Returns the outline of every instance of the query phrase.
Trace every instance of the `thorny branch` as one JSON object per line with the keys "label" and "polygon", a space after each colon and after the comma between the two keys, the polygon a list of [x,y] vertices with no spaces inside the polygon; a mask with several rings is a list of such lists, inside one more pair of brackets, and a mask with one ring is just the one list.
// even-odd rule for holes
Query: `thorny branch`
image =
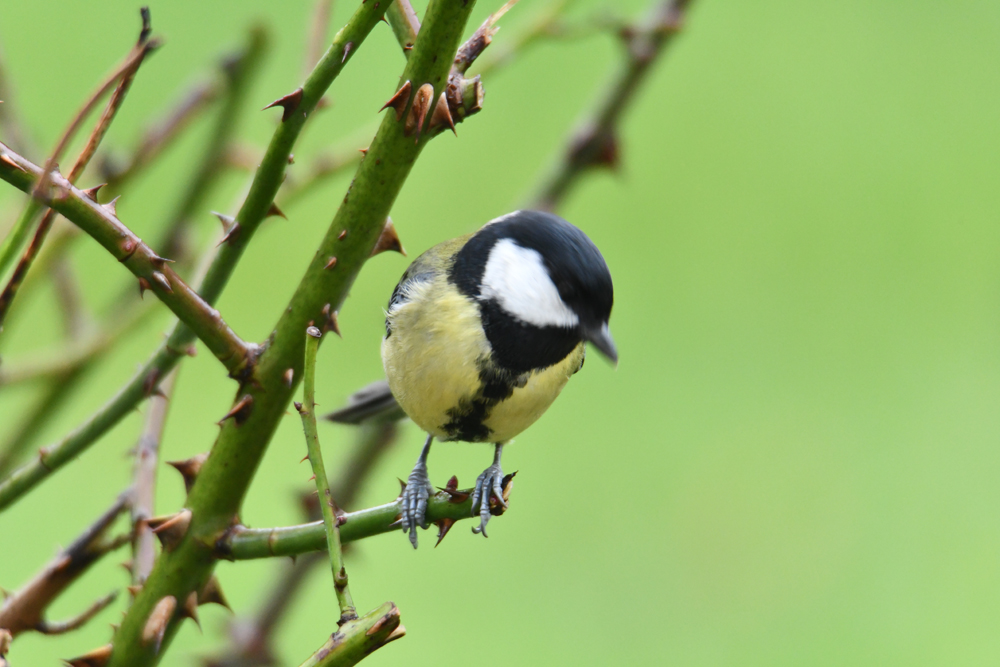
{"label": "thorny branch", "polygon": [[[140,288],[152,291],[196,334],[235,377],[239,377],[252,363],[257,351],[256,345],[246,343],[233,332],[214,309],[169,266],[170,260],[159,256],[116,217],[114,202],[100,206],[87,192],[76,189],[64,177],[53,174],[47,179],[58,191],[48,202],[50,206],[90,235],[140,279]],[[40,168],[0,143],[0,178],[28,193],[42,177]]]}
{"label": "thorny branch", "polygon": [[[74,185],[85,170],[121,106],[134,78],[146,56],[159,45],[157,41],[148,39],[151,29],[148,9],[144,7],[141,12],[143,25],[137,42],[121,71],[117,73],[118,83],[103,113],[88,138],[65,180]],[[56,217],[55,211],[49,207],[42,217],[31,241],[26,248],[7,285],[0,293],[0,330],[12,302],[39,252]],[[71,136],[70,131],[83,118],[75,118],[63,138]],[[38,199],[43,192],[40,182],[32,196]],[[54,166],[56,153],[45,164]],[[89,102],[80,113],[90,109]],[[30,225],[32,215],[24,221]],[[27,209],[33,211],[36,207],[32,206]],[[47,178],[43,175],[42,182]],[[103,89],[98,93],[103,95]]]}
{"label": "thorny branch", "polygon": [[[216,545],[216,552],[219,558],[239,560],[296,555],[326,548],[326,537],[323,520],[295,526],[257,529],[235,526]],[[399,519],[400,511],[398,500],[384,505],[345,514],[340,529],[341,539],[344,544],[400,529]],[[471,510],[471,489],[458,490],[455,482],[428,499],[427,515],[428,523],[436,523],[445,535],[455,522],[473,517]],[[503,496],[506,503],[512,490],[514,474],[509,474],[503,480]],[[491,497],[491,514],[498,516],[507,510]]]}

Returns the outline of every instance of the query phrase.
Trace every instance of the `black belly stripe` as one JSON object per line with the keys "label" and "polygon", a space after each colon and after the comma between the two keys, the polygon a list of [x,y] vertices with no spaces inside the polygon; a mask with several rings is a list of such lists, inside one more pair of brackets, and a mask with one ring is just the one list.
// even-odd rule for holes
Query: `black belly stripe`
{"label": "black belly stripe", "polygon": [[480,388],[475,395],[468,399],[464,399],[447,413],[449,421],[441,427],[452,440],[479,442],[489,441],[492,430],[484,424],[488,420],[493,407],[512,396],[514,389],[524,385],[528,375],[515,376],[494,367],[485,360],[480,360],[479,365]]}

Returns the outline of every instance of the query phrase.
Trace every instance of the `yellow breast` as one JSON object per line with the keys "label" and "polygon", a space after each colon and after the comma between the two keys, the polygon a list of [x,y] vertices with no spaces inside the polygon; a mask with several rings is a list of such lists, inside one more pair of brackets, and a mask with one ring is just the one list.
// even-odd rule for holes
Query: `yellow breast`
{"label": "yellow breast", "polygon": [[[498,402],[481,400],[481,371],[489,359],[490,348],[481,324],[478,304],[454,289],[442,275],[433,279],[409,285],[406,302],[393,308],[387,317],[391,333],[382,342],[382,357],[390,388],[407,415],[424,430],[440,439],[474,439],[478,441],[503,442],[517,435],[539,418],[559,394],[571,375],[578,370],[583,360],[584,347],[581,343],[564,359],[555,365],[527,374],[522,386],[516,387],[508,398]],[[447,428],[463,410],[474,413],[467,419],[479,419],[488,430],[473,438],[455,436],[455,428]]]}

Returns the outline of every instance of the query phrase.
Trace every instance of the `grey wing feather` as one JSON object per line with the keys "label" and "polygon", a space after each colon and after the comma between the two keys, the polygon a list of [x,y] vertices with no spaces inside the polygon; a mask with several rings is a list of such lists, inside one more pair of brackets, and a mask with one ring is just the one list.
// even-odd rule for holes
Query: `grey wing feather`
{"label": "grey wing feather", "polygon": [[345,406],[326,415],[322,418],[338,423],[356,425],[368,420],[391,421],[402,419],[405,415],[390,391],[387,381],[380,380],[370,384],[359,390],[350,396]]}

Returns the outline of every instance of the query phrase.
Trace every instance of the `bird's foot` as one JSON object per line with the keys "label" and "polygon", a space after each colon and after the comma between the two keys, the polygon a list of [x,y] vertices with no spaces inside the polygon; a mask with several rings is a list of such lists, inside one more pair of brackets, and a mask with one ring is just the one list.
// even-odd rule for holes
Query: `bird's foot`
{"label": "bird's foot", "polygon": [[500,463],[497,459],[492,465],[481,473],[477,479],[472,499],[472,515],[476,516],[477,511],[480,517],[480,526],[472,528],[473,533],[480,533],[487,538],[486,526],[491,516],[491,499],[495,499],[499,506],[505,510],[507,505],[504,495],[504,474]]}
{"label": "bird's foot", "polygon": [[424,529],[428,528],[426,513],[428,498],[435,493],[428,476],[426,464],[422,461],[418,461],[411,472],[400,497],[401,517],[402,530],[409,533],[409,539],[412,545],[416,549],[418,545],[416,529],[418,525]]}

